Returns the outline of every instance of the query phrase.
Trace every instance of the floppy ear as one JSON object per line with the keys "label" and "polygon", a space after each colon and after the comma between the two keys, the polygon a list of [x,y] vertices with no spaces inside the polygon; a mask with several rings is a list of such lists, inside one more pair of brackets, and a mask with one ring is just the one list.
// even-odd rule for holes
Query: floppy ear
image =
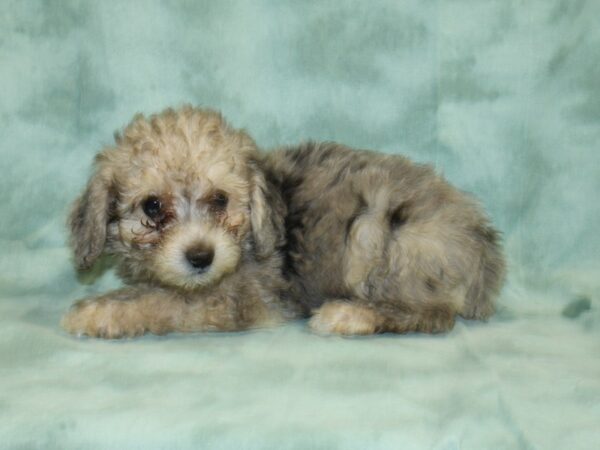
{"label": "floppy ear", "polygon": [[284,220],[286,207],[280,195],[276,190],[274,186],[266,181],[261,169],[256,162],[251,162],[250,166],[253,172],[252,176],[250,217],[255,245],[256,256],[260,259],[266,258],[272,254],[285,244],[285,229]]}
{"label": "floppy ear", "polygon": [[109,210],[113,201],[114,195],[112,172],[98,163],[95,171],[82,195],[75,201],[69,219],[70,235],[70,243],[73,250],[76,265],[79,270],[85,270],[91,268],[97,259],[103,252],[106,239],[107,226],[109,219]]}

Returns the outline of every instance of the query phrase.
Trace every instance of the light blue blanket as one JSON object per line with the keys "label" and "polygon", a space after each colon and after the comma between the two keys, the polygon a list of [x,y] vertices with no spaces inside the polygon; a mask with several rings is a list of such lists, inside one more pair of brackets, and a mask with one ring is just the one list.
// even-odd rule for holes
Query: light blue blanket
{"label": "light blue blanket", "polygon": [[[0,3],[0,373],[0,449],[267,449],[600,449],[600,2],[592,0],[468,1],[244,1],[93,1],[7,0]],[[311,336],[303,322],[253,333],[176,335],[117,342],[73,339],[58,328],[60,316],[75,299],[119,285],[110,270],[95,283],[75,275],[70,262],[64,223],[69,205],[87,180],[93,155],[139,110],[148,113],[185,102],[219,108],[236,127],[245,127],[265,149],[310,139],[338,141],[351,146],[405,154],[416,160],[434,163],[453,184],[477,194],[503,233],[511,272],[495,317],[487,323],[459,322],[453,331],[443,336],[413,335],[347,339]]]}

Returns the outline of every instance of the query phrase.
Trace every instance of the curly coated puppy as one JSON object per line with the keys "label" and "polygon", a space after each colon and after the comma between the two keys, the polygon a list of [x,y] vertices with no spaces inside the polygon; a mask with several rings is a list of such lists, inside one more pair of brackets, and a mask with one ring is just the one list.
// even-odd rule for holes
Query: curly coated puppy
{"label": "curly coated puppy", "polygon": [[73,334],[109,338],[130,337],[148,332],[159,334],[176,331],[239,330],[265,326],[311,314],[310,327],[318,333],[367,334],[382,332],[439,332],[451,329],[457,314],[465,318],[482,319],[489,317],[504,276],[504,264],[496,233],[475,201],[448,184],[428,166],[416,165],[402,157],[352,150],[337,144],[308,144],[261,154],[247,133],[231,128],[217,112],[185,107],[146,118],[139,114],[116,139],[116,144],[97,155],[94,173],[83,195],[76,201],[70,218],[71,240],[77,266],[82,270],[89,269],[103,252],[117,255],[120,274],[128,286],[101,296],[77,301],[63,319],[63,327]]}

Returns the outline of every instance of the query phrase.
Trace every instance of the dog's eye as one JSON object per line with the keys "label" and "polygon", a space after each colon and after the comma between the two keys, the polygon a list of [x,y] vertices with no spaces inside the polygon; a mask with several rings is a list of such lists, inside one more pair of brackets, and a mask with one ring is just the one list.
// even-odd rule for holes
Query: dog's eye
{"label": "dog's eye", "polygon": [[228,196],[224,193],[219,191],[214,194],[210,201],[212,208],[218,211],[222,211],[225,210],[228,204]]}
{"label": "dog's eye", "polygon": [[161,203],[158,198],[154,196],[149,196],[143,203],[142,207],[144,212],[148,217],[153,219],[158,217],[161,212]]}

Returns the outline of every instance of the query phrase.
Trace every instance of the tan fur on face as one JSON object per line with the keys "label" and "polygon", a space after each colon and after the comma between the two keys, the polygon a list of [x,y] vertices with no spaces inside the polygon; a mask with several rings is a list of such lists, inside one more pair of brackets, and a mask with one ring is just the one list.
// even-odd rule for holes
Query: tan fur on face
{"label": "tan fur on face", "polygon": [[[429,167],[414,164],[402,157],[353,150],[338,144],[306,144],[261,155],[248,134],[230,127],[217,112],[185,107],[148,117],[136,116],[109,148],[98,154],[91,179],[81,197],[75,203],[70,221],[75,261],[80,270],[88,269],[103,252],[117,255],[120,274],[130,287],[76,303],[63,320],[63,326],[73,334],[113,338],[174,331],[238,330],[270,325],[314,311],[309,327],[320,333],[357,334],[423,332],[442,332],[453,328],[456,314],[469,319],[484,319],[490,316],[504,277],[504,263],[497,235],[480,207],[470,197],[452,187]],[[215,254],[206,268],[192,265],[185,252],[198,247]],[[144,206],[150,197],[160,202],[160,214],[150,217]]]}
{"label": "tan fur on face", "polygon": [[[189,225],[172,231],[167,240],[154,252],[152,262],[150,266],[159,280],[168,285],[174,285],[189,289],[215,283],[221,278],[233,272],[239,263],[241,255],[241,249],[233,237],[220,227],[204,227]],[[191,273],[182,250],[190,248],[200,243],[214,250],[214,259],[209,269],[200,275]]]}
{"label": "tan fur on face", "polygon": [[[257,151],[253,142],[245,133],[231,129],[216,112],[186,108],[176,111],[168,110],[149,119],[139,116],[116,139],[117,147],[107,149],[98,156],[96,172],[89,186],[95,187],[102,173],[103,184],[97,190],[104,193],[103,199],[78,203],[71,223],[76,224],[79,215],[96,207],[104,215],[94,222],[86,221],[86,232],[94,236],[100,246],[105,239],[110,251],[122,255],[126,272],[135,280],[156,280],[186,289],[209,284],[234,271],[241,256],[241,248],[251,229],[250,210],[262,211],[256,218],[255,230],[262,229],[263,217],[270,213],[264,206],[262,186],[254,186],[261,176],[252,169],[252,161],[257,158]],[[186,265],[184,255],[187,247],[193,245],[195,241],[202,241],[215,248],[215,258],[210,270],[202,276],[194,276]],[[167,210],[164,223],[156,224],[143,212],[143,202],[150,196],[158,198]],[[226,211],[217,213],[212,210],[211,200],[217,190],[229,198]],[[73,242],[77,252],[85,250],[86,241],[92,240],[76,231]],[[98,250],[78,258],[82,266],[89,266],[99,254]],[[271,235],[272,231],[254,234],[256,239]],[[107,235],[103,223],[110,222]],[[267,252],[274,252],[272,246]]]}

